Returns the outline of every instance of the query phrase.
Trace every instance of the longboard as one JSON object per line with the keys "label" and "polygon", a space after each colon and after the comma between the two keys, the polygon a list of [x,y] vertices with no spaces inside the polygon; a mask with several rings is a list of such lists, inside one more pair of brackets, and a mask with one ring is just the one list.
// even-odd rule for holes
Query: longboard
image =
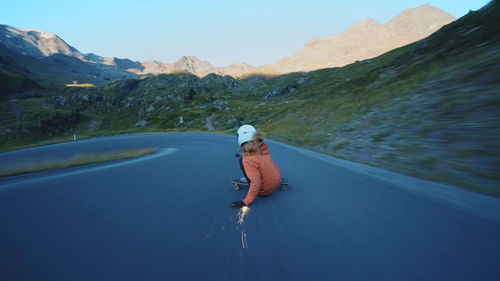
{"label": "longboard", "polygon": [[[249,183],[247,182],[243,182],[238,178],[233,178],[232,181],[234,190],[239,190],[240,188],[240,186],[249,186]],[[288,185],[288,179],[282,177],[280,186],[281,190],[286,190]]]}

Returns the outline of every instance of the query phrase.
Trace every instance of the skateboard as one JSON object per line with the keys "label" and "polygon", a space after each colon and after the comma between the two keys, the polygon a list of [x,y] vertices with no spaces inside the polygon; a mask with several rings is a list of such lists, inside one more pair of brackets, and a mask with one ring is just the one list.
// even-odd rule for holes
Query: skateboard
{"label": "skateboard", "polygon": [[[233,186],[234,190],[239,190],[240,188],[240,186],[249,186],[249,183],[245,182],[243,182],[238,178],[233,178],[232,183],[233,181]],[[282,177],[280,186],[281,190],[286,190],[288,185],[288,179]]]}

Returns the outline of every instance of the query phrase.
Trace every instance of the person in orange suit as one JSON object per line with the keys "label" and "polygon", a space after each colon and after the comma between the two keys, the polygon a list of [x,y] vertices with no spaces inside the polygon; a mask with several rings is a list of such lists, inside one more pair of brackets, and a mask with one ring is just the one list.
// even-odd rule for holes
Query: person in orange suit
{"label": "person in orange suit", "polygon": [[241,150],[240,166],[245,177],[240,180],[249,182],[249,190],[245,198],[241,201],[234,201],[232,204],[233,207],[239,208],[250,205],[255,199],[257,195],[261,196],[265,196],[269,195],[273,192],[280,186],[282,177],[280,169],[274,162],[270,154],[267,144],[265,143],[261,133],[256,131],[254,127],[250,125],[243,125],[238,130],[237,134],[238,140]]}

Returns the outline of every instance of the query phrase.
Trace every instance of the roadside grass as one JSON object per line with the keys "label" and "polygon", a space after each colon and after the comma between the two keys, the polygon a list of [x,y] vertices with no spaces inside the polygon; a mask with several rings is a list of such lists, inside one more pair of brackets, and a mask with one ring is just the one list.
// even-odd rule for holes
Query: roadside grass
{"label": "roadside grass", "polygon": [[[146,127],[142,128],[133,128],[118,130],[98,130],[83,134],[77,134],[77,139],[78,141],[96,137],[130,134],[153,133],[174,133],[178,132],[187,133],[214,133],[232,135],[234,134],[232,132],[220,130],[209,131],[201,129],[191,128],[173,128],[165,129],[159,128]],[[39,141],[21,140],[14,143],[5,144],[0,144],[0,153],[11,151],[37,147],[74,141],[72,134],[65,137],[59,136]]]}
{"label": "roadside grass", "polygon": [[[1,145],[0,148],[0,153],[5,152],[36,147],[54,144],[63,143],[73,141],[73,139],[68,137],[66,138],[62,138],[58,137],[56,138],[52,138],[40,141],[33,143],[27,143],[23,141],[17,142],[13,144],[5,145]],[[81,139],[80,136],[79,139]]]}
{"label": "roadside grass", "polygon": [[[427,173],[414,169],[405,169],[401,170],[393,169],[387,169],[396,172],[403,173],[410,176],[427,180],[437,182],[449,184],[457,186],[470,191],[487,195],[500,198],[500,191],[496,183],[499,181],[496,179],[488,180],[484,178],[481,178],[480,181],[474,181],[466,179],[463,177],[458,177],[456,172],[453,172],[449,170],[436,170],[431,173]],[[477,175],[477,173],[472,173],[472,171],[467,171],[470,172],[474,175]],[[490,174],[489,177],[495,177]],[[481,182],[482,184],[477,183]]]}
{"label": "roadside grass", "polygon": [[5,177],[29,173],[60,169],[91,164],[131,158],[142,156],[153,153],[159,150],[157,147],[146,147],[148,148],[130,149],[99,153],[86,153],[78,154],[68,158],[61,158],[37,160],[28,160],[0,165],[0,177]]}
{"label": "roadside grass", "polygon": [[83,88],[90,87],[97,87],[93,84],[87,83],[83,83],[81,84],[65,84],[66,87],[79,87]]}
{"label": "roadside grass", "polygon": [[343,142],[336,144],[333,149],[335,150],[339,150],[350,144],[350,142],[348,141],[343,141]]}

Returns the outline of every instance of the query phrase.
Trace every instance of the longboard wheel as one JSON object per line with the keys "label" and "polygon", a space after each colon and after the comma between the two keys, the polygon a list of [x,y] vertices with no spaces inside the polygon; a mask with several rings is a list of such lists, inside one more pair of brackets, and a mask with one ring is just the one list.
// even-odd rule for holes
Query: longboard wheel
{"label": "longboard wheel", "polygon": [[286,190],[287,188],[287,184],[282,184],[281,187],[282,190]]}
{"label": "longboard wheel", "polygon": [[239,190],[239,184],[238,183],[234,183],[233,186],[234,186],[234,190]]}

